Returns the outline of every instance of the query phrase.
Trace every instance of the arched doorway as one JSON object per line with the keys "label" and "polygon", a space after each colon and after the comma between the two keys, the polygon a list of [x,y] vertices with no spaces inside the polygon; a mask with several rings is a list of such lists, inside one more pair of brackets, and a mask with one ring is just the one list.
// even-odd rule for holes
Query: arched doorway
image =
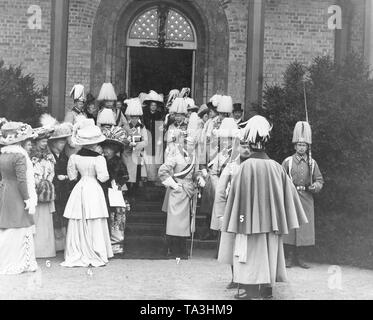
{"label": "arched doorway", "polygon": [[195,58],[197,47],[197,36],[192,22],[181,12],[176,9],[165,4],[162,4],[150,7],[138,14],[133,20],[128,30],[126,43],[127,51],[126,91],[133,97],[138,95],[141,92],[147,92],[153,90],[167,95],[170,90],[176,88],[188,87],[192,89],[192,97],[194,93]]}

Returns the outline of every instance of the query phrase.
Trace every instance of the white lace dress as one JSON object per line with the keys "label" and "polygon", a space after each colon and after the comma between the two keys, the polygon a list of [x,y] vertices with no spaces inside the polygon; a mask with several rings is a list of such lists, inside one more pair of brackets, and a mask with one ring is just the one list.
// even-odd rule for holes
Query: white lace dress
{"label": "white lace dress", "polygon": [[61,265],[67,267],[86,267],[90,265],[97,267],[105,265],[113,255],[107,221],[108,216],[108,212],[103,191],[98,181],[103,182],[107,181],[109,177],[104,157],[100,156],[92,157],[88,156],[72,155],[69,160],[68,165],[68,175],[70,180],[75,180],[80,172],[81,177],[71,193],[64,212],[64,217],[69,219],[66,241],[65,254],[65,260]]}

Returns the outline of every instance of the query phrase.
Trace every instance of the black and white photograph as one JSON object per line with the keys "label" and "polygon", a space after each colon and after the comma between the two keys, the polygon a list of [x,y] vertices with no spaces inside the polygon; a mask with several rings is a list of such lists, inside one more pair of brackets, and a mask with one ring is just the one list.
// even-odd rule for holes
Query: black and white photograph
{"label": "black and white photograph", "polygon": [[312,300],[373,300],[373,0],[0,0],[0,300],[95,300],[138,301],[138,305],[122,306],[133,310],[136,320],[146,316],[153,319],[201,316],[230,316],[239,312],[235,304],[251,300],[285,301]]}

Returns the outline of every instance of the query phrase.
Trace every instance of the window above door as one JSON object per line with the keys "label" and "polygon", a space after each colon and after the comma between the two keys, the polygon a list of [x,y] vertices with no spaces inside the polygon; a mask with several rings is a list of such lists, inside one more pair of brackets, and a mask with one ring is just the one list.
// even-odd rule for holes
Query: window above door
{"label": "window above door", "polygon": [[136,17],[131,25],[127,38],[127,45],[131,47],[145,47],[177,49],[182,49],[197,50],[197,44],[194,27],[188,18],[183,14],[177,10],[164,5],[158,5],[160,6],[149,8]]}

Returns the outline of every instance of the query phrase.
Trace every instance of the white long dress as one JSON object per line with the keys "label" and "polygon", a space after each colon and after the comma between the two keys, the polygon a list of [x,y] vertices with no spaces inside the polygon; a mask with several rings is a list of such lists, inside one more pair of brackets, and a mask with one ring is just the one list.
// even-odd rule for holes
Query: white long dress
{"label": "white long dress", "polygon": [[86,267],[90,265],[97,267],[105,265],[108,262],[108,258],[113,257],[107,220],[109,216],[106,205],[104,193],[98,181],[104,182],[109,179],[105,158],[101,156],[92,157],[88,156],[72,155],[69,160],[68,165],[68,175],[70,180],[75,180],[80,172],[81,178],[74,188],[71,193],[64,212],[64,217],[69,219],[66,241],[65,256],[65,260],[61,265],[67,267]]}

